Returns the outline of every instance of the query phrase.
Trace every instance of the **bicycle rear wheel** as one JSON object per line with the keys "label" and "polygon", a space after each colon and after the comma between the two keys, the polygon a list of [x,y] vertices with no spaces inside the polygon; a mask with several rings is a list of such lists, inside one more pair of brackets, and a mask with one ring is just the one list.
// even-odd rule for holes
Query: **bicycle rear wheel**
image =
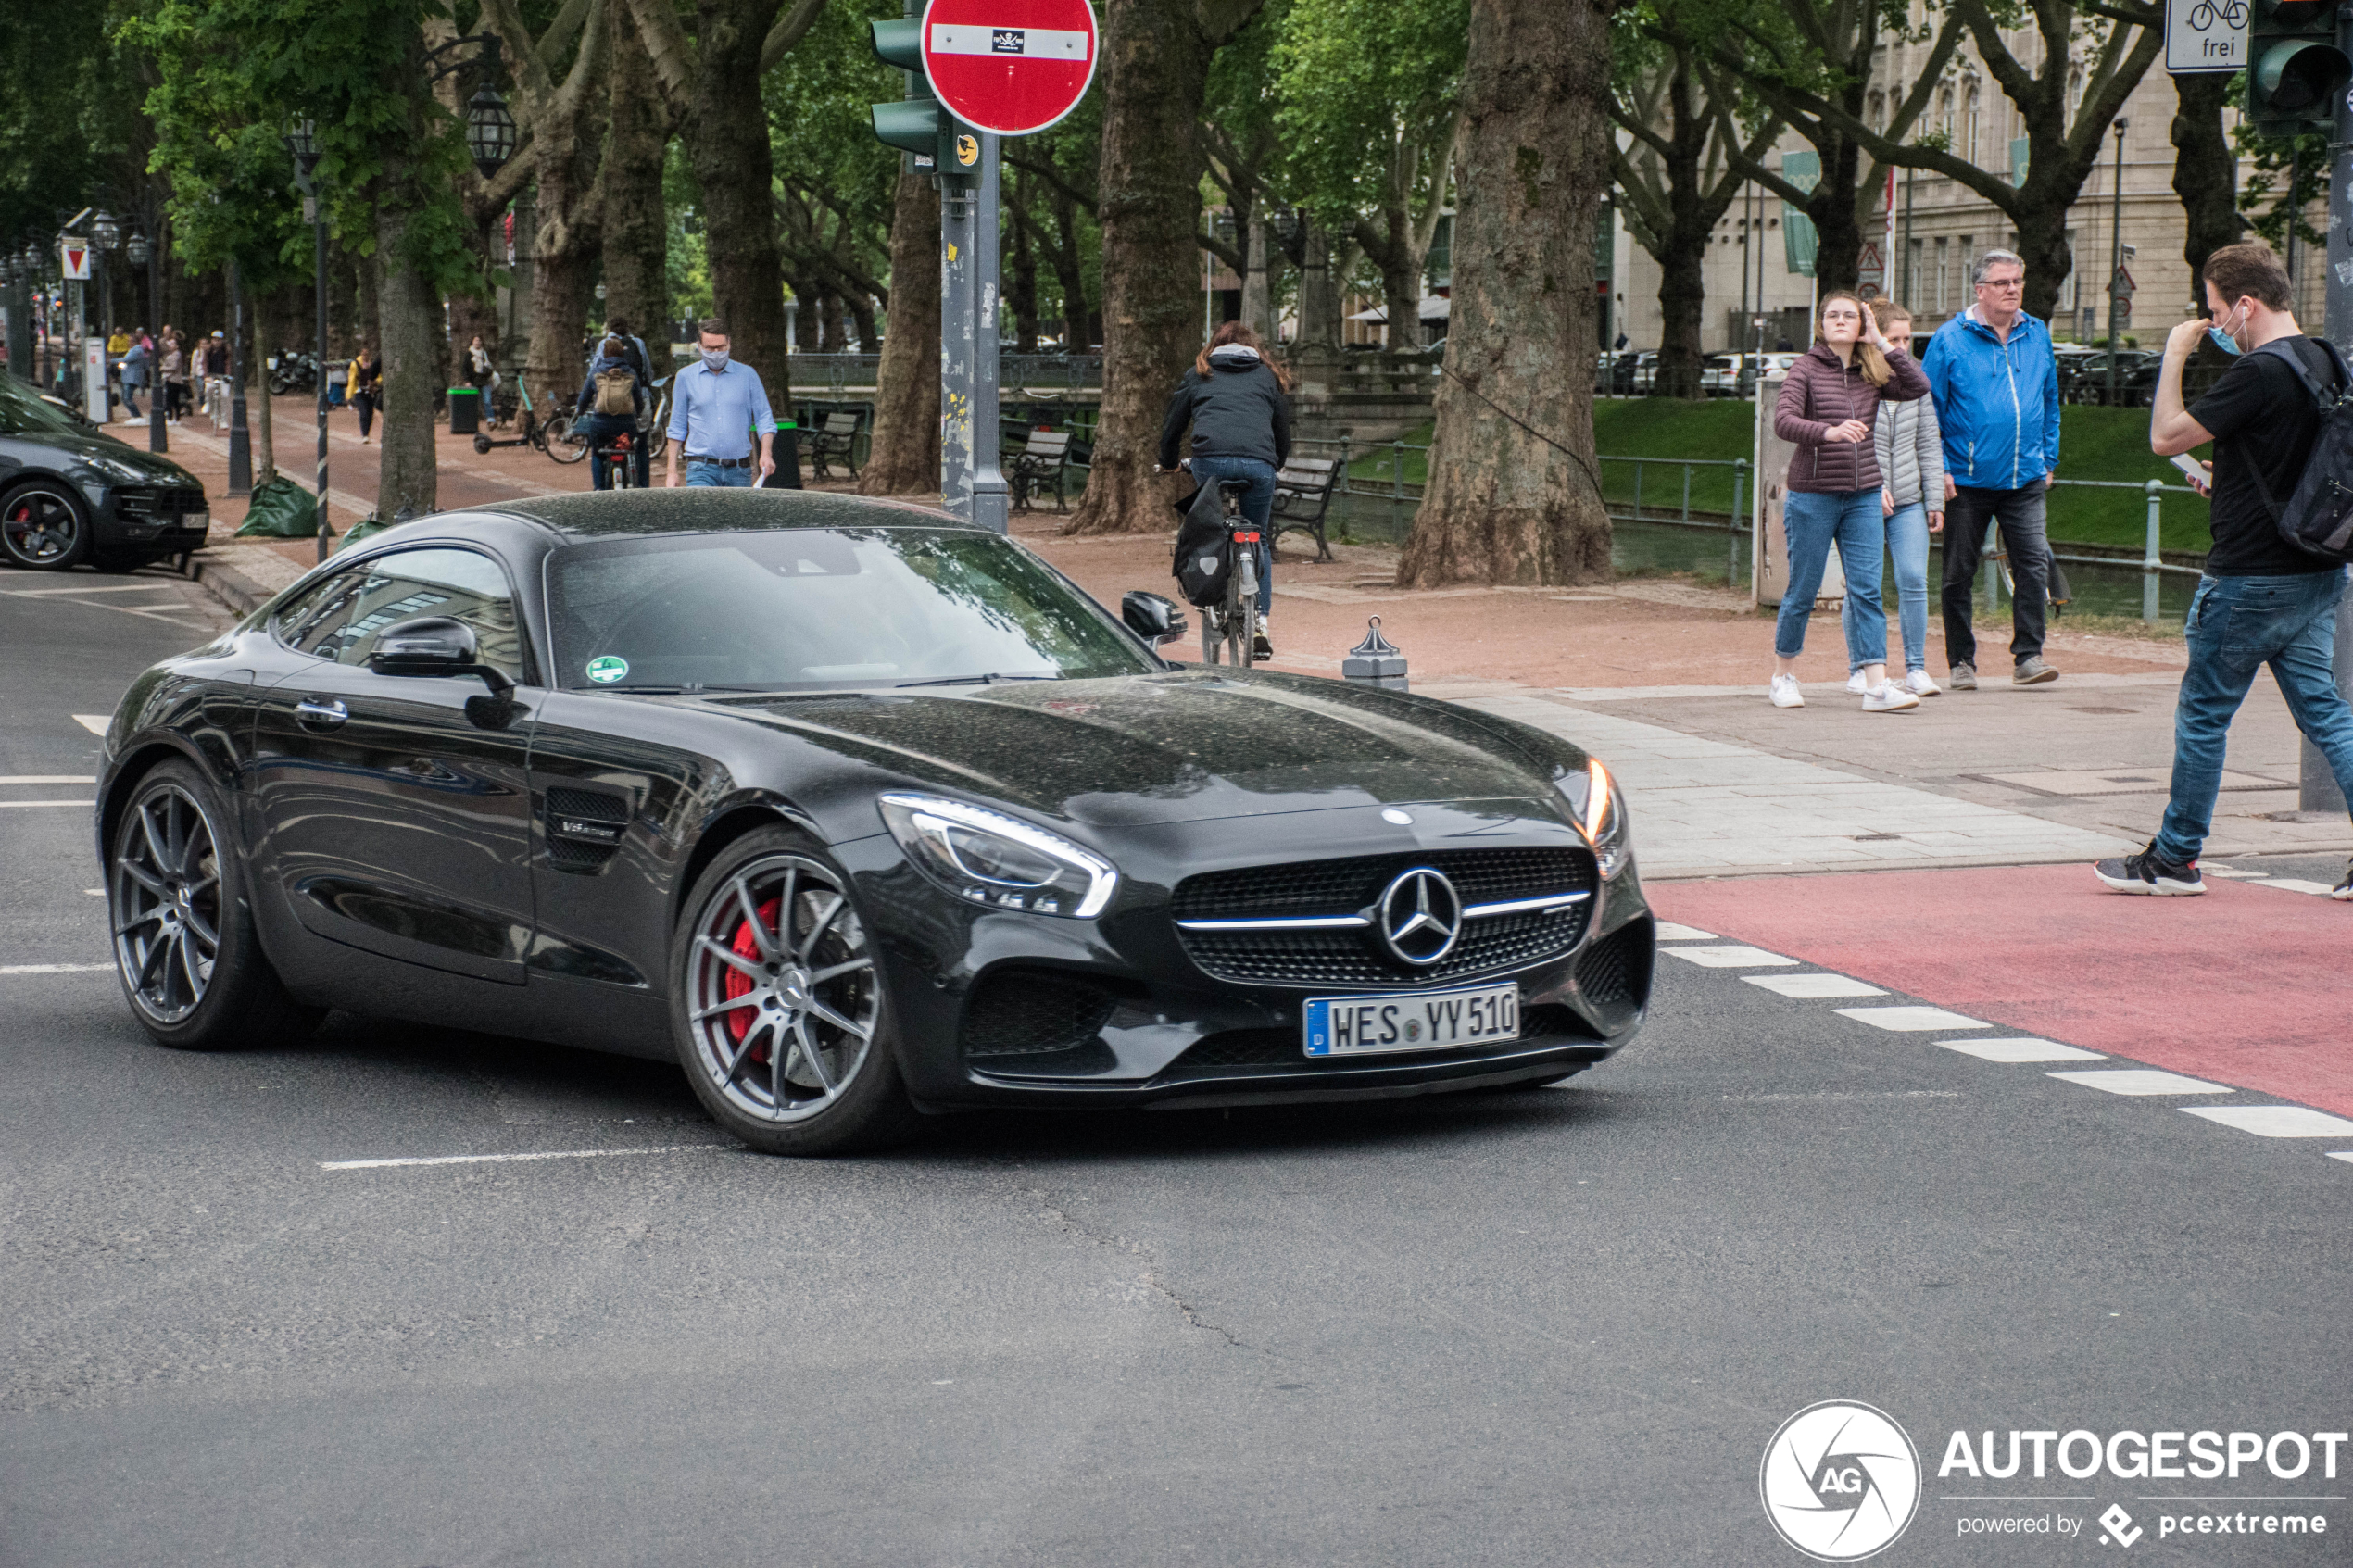
{"label": "bicycle rear wheel", "polygon": [[577,463],[588,456],[590,448],[587,437],[578,432],[573,420],[564,414],[559,413],[550,417],[545,427],[544,449],[556,463],[567,465]]}

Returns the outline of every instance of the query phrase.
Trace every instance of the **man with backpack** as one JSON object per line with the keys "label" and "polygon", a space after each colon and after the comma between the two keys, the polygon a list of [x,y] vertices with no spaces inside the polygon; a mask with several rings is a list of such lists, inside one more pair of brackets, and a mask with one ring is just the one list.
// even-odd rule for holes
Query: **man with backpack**
{"label": "man with backpack", "polygon": [[[2333,665],[2334,621],[2353,550],[2325,555],[2295,540],[2308,497],[2330,488],[2305,483],[2309,458],[2316,469],[2335,460],[2345,443],[2321,440],[2332,420],[2353,420],[2347,369],[2328,343],[2304,336],[2291,313],[2288,278],[2277,257],[2264,245],[2247,242],[2215,250],[2202,270],[2209,315],[2175,325],[2168,339],[2154,403],[2150,447],[2169,458],[2213,441],[2214,456],[2192,483],[2211,496],[2212,547],[2186,618],[2188,663],[2179,693],[2170,802],[2158,834],[2140,854],[2097,862],[2095,875],[2117,892],[2176,896],[2204,893],[2196,859],[2210,826],[2231,721],[2261,666],[2269,665],[2301,732],[2324,755],[2347,799],[2353,799],[2353,709],[2337,687]],[[2237,361],[2194,407],[2183,406],[2182,373],[2192,350],[2208,337]],[[2353,866],[2333,896],[2353,900]]]}
{"label": "man with backpack", "polygon": [[644,444],[637,421],[643,383],[624,338],[616,334],[604,337],[576,401],[578,426],[590,446],[593,487],[600,492],[613,487],[612,474],[602,453],[624,434],[638,447]]}

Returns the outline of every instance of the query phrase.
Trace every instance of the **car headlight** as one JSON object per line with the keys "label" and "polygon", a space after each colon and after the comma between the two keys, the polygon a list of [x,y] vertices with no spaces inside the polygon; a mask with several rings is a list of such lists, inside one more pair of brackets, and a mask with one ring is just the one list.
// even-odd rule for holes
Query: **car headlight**
{"label": "car headlight", "polygon": [[1614,878],[1631,859],[1630,828],[1627,809],[1609,771],[1598,759],[1590,759],[1584,771],[1565,773],[1555,780],[1556,784],[1574,810],[1577,825],[1594,852],[1603,879]]}
{"label": "car headlight", "polygon": [[913,862],[962,897],[988,907],[1064,917],[1090,918],[1102,912],[1119,881],[1116,868],[1098,854],[1022,821],[966,802],[911,794],[887,794],[880,797],[880,809],[890,833]]}
{"label": "car headlight", "polygon": [[93,454],[82,458],[82,465],[99,476],[120,483],[137,482],[146,477],[145,471],[135,465],[116,458],[100,454]]}

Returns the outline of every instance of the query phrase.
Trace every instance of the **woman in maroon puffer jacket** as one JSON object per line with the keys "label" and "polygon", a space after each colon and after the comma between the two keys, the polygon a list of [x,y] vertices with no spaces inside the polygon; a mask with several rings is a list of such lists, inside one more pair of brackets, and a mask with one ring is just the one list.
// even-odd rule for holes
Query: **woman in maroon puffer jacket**
{"label": "woman in maroon puffer jacket", "polygon": [[1855,295],[1839,289],[1820,299],[1817,343],[1792,368],[1778,398],[1776,433],[1798,446],[1786,475],[1783,514],[1788,577],[1777,623],[1775,671],[1768,694],[1776,707],[1805,706],[1794,670],[1833,538],[1839,546],[1851,612],[1844,620],[1850,657],[1865,677],[1865,711],[1895,711],[1919,706],[1917,696],[1886,682],[1886,617],[1881,596],[1885,541],[1880,504],[1881,479],[1872,447],[1879,402],[1914,400],[1928,394],[1927,381],[1906,352],[1888,340]]}

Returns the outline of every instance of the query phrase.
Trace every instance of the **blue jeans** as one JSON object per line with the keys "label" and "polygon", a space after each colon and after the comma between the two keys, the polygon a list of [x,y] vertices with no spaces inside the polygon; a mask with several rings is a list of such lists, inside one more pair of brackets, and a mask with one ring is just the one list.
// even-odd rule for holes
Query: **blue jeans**
{"label": "blue jeans", "polygon": [[1272,585],[1271,540],[1264,537],[1269,528],[1276,484],[1277,469],[1262,459],[1244,457],[1196,457],[1191,459],[1191,471],[1199,483],[1211,486],[1222,480],[1249,481],[1249,488],[1242,492],[1239,504],[1241,515],[1259,529],[1263,540],[1256,548],[1258,584],[1258,613],[1263,619],[1270,612]]}
{"label": "blue jeans", "polygon": [[686,460],[687,476],[685,483],[686,487],[715,487],[746,488],[754,487],[758,473],[757,466],[724,468],[713,461],[689,457]]}
{"label": "blue jeans", "polygon": [[[1898,596],[1898,613],[1906,671],[1925,669],[1925,641],[1927,626],[1926,572],[1929,546],[1926,508],[1921,503],[1900,507],[1884,520],[1887,548]],[[1877,657],[1857,660],[1850,654],[1850,674],[1865,663],[1879,661]],[[1855,614],[1855,600],[1851,595],[1844,603],[1843,621]]]}
{"label": "blue jeans", "polygon": [[1884,532],[1878,488],[1839,493],[1788,492],[1783,510],[1789,578],[1777,620],[1775,653],[1793,659],[1803,651],[1807,620],[1818,594],[1832,540],[1837,542],[1846,580],[1844,627],[1850,659],[1856,666],[1885,661],[1886,621],[1879,589],[1884,568]]}
{"label": "blue jeans", "polygon": [[2189,659],[2177,701],[2176,745],[2169,804],[2155,845],[2159,856],[2177,864],[2195,860],[2208,832],[2223,764],[2228,727],[2259,668],[2269,664],[2298,728],[2325,757],[2340,786],[2353,800],[2353,711],[2335,685],[2333,662],[2335,615],[2347,574],[2334,570],[2296,575],[2203,577],[2194,596],[2185,625]]}

